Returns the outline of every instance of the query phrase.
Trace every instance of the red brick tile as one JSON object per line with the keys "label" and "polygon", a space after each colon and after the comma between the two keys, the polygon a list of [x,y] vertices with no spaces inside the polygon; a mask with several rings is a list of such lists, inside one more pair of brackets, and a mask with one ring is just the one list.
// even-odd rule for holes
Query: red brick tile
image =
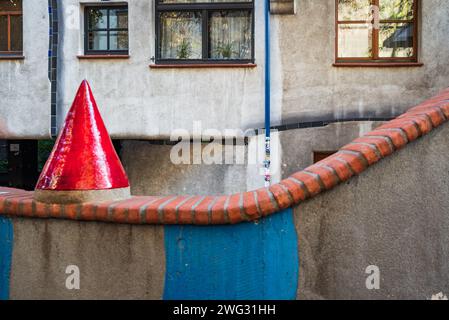
{"label": "red brick tile", "polygon": [[32,217],[33,215],[33,206],[34,200],[32,199],[22,199],[21,202],[20,210],[19,215],[25,217]]}
{"label": "red brick tile", "polygon": [[81,205],[79,204],[67,204],[63,206],[64,208],[64,217],[71,220],[78,220],[78,215],[81,209]]}
{"label": "red brick tile", "polygon": [[[163,219],[163,223],[166,224],[176,224],[178,220],[177,213],[177,206],[182,203],[186,198],[187,200],[187,196],[177,196],[169,201],[167,204],[167,202],[163,203],[161,203],[158,209],[159,215],[162,211]],[[190,216],[190,221],[192,220]],[[181,218],[180,221],[182,221]]]}
{"label": "red brick tile", "polygon": [[389,138],[396,149],[399,149],[405,146],[408,142],[408,140],[405,134],[399,129],[393,129],[377,130],[377,129],[373,131],[368,133],[363,137],[377,136],[381,136]]}
{"label": "red brick tile", "polygon": [[338,176],[331,170],[328,169],[317,165],[312,165],[304,170],[315,174],[319,176],[324,185],[327,190],[332,188],[333,187],[338,184],[339,180]]}
{"label": "red brick tile", "polygon": [[325,165],[333,169],[336,173],[340,181],[345,181],[352,177],[354,174],[347,162],[342,160],[338,159],[338,156],[332,155],[332,156],[325,159],[321,162],[321,165]]}
{"label": "red brick tile", "polygon": [[320,184],[318,180],[312,176],[306,173],[301,171],[296,173],[292,175],[292,177],[302,182],[306,187],[308,191],[310,196],[313,196],[321,192],[321,188]]}
{"label": "red brick tile", "polygon": [[144,210],[145,222],[148,224],[160,224],[161,222],[159,219],[159,214],[157,208],[158,210],[159,205],[165,201],[170,197],[157,197],[157,199],[148,204]]}
{"label": "red brick tile", "polygon": [[292,180],[287,178],[283,180],[279,183],[281,184],[287,188],[289,192],[292,197],[295,204],[297,204],[302,201],[306,199],[306,194],[302,186]]}
{"label": "red brick tile", "polygon": [[263,216],[266,216],[275,212],[279,209],[274,205],[273,201],[274,199],[274,195],[272,200],[269,193],[270,191],[266,188],[262,188],[257,190],[256,191],[257,197],[259,205],[259,207]]}
{"label": "red brick tile", "polygon": [[211,209],[211,223],[214,224],[224,224],[228,221],[227,220],[225,216],[225,204],[228,198],[228,196],[219,196],[214,204]]}
{"label": "red brick tile", "polygon": [[[176,197],[172,196],[167,196],[165,197],[161,197],[156,200],[147,206],[146,211],[145,209],[146,215],[146,220],[147,222],[152,221],[153,223],[157,223],[162,224],[164,223],[163,218],[164,220],[163,212],[159,212],[159,210],[160,206],[168,201],[170,201],[174,199]],[[157,219],[156,221],[154,220]]]}
{"label": "red brick tile", "polygon": [[373,145],[375,146],[382,157],[386,157],[394,152],[394,146],[389,143],[389,140],[386,139],[381,137],[362,137],[355,140],[353,141],[356,143],[364,143],[368,144]]}
{"label": "red brick tile", "polygon": [[140,216],[142,206],[143,206],[153,199],[154,199],[154,197],[150,197],[140,196],[138,197],[134,197],[134,199],[131,205],[129,206],[128,211],[128,223],[135,224],[140,224],[142,223],[141,218],[141,214]]}
{"label": "red brick tile", "polygon": [[355,174],[359,174],[365,170],[367,166],[366,164],[366,160],[361,157],[361,155],[359,156],[355,154],[344,153],[339,151],[336,155],[337,158],[347,163],[348,165],[352,170]]}
{"label": "red brick tile", "polygon": [[[124,200],[120,202],[114,204],[112,221],[119,223],[140,223],[140,219],[139,210],[141,205],[145,203],[148,199],[145,197],[132,197],[132,198]],[[130,212],[131,210],[133,215],[130,220]]]}
{"label": "red brick tile", "polygon": [[190,196],[183,204],[179,205],[177,211],[178,211],[179,223],[188,224],[194,224],[195,222],[195,217],[194,206],[204,197],[200,196]]}
{"label": "red brick tile", "polygon": [[440,106],[441,111],[442,111],[448,121],[449,119],[449,101],[446,102]]}
{"label": "red brick tile", "polygon": [[86,221],[95,221],[96,216],[95,218],[96,204],[94,203],[84,203],[86,204],[82,204],[80,208],[80,219]]}
{"label": "red brick tile", "polygon": [[425,115],[429,118],[431,122],[433,127],[437,127],[439,126],[446,121],[446,120],[445,116],[440,107],[433,107],[425,110],[420,111],[422,110],[411,111],[405,114],[406,115],[412,115],[410,116],[417,115],[421,115],[421,114]]}
{"label": "red brick tile", "polygon": [[288,208],[293,204],[293,200],[290,195],[287,188],[279,184],[275,184],[271,186],[270,185],[269,189],[273,195],[277,203],[278,207],[278,208],[282,210]]}
{"label": "red brick tile", "polygon": [[97,220],[100,221],[109,221],[109,214],[110,206],[115,202],[113,201],[108,201],[104,202],[96,203],[96,207],[95,214]]}
{"label": "red brick tile", "polygon": [[48,218],[49,216],[49,214],[48,205],[44,203],[40,202],[35,202],[35,209],[34,216],[41,218]]}
{"label": "red brick tile", "polygon": [[28,194],[24,194],[26,195],[19,195],[7,198],[4,201],[4,206],[3,208],[0,212],[3,213],[10,215],[16,215],[19,213],[19,209],[20,203],[23,200],[31,200],[32,198],[33,197]]}
{"label": "red brick tile", "polygon": [[195,222],[195,224],[206,225],[210,224],[210,220],[209,207],[213,202],[215,198],[216,197],[210,196],[206,196],[196,207],[194,210]]}
{"label": "red brick tile", "polygon": [[361,153],[367,161],[369,165],[371,165],[377,162],[381,159],[380,154],[375,146],[368,145],[364,144],[357,144],[351,143],[341,148],[341,150],[352,151]]}
{"label": "red brick tile", "polygon": [[409,142],[415,140],[420,136],[420,132],[417,127],[415,123],[409,120],[399,119],[395,119],[383,125],[376,129],[392,129],[396,128],[401,129],[406,133],[407,138]]}
{"label": "red brick tile", "polygon": [[259,218],[261,215],[258,208],[258,204],[256,202],[256,193],[252,191],[250,192],[245,192],[243,195],[243,205],[245,212],[245,213],[249,218],[250,220],[254,220]]}
{"label": "red brick tile", "polygon": [[235,194],[230,196],[226,209],[229,219],[230,224],[235,224],[244,221],[243,217],[242,216],[242,206],[243,202],[242,195],[240,194]]}
{"label": "red brick tile", "polygon": [[49,216],[53,218],[62,218],[62,205],[60,204],[49,204],[48,207],[49,212]]}

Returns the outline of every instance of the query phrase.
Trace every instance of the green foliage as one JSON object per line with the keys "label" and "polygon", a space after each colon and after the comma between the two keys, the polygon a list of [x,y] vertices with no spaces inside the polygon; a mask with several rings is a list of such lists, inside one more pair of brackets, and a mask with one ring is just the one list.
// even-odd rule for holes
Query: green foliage
{"label": "green foliage", "polygon": [[6,173],[8,170],[8,161],[6,160],[0,160],[0,173]]}
{"label": "green foliage", "polygon": [[380,1],[380,10],[382,18],[388,19],[401,20],[408,20],[413,18],[413,0],[391,0],[387,1]]}
{"label": "green foliage", "polygon": [[95,27],[97,26],[101,19],[102,21],[103,17],[103,14],[101,10],[95,9],[91,9],[93,10],[90,10],[89,18],[90,22],[90,27],[94,28]]}
{"label": "green foliage", "polygon": [[53,148],[55,141],[53,140],[40,140],[38,143],[38,170],[42,172],[43,167],[49,156]]}
{"label": "green foliage", "polygon": [[191,56],[192,52],[192,48],[190,42],[186,39],[184,38],[181,42],[177,49],[177,58],[180,59],[187,59]]}
{"label": "green foliage", "polygon": [[231,59],[233,55],[235,55],[239,53],[233,49],[234,45],[233,43],[224,43],[226,44],[221,43],[221,45],[220,43],[215,51],[219,54],[217,55],[221,56],[224,59]]}

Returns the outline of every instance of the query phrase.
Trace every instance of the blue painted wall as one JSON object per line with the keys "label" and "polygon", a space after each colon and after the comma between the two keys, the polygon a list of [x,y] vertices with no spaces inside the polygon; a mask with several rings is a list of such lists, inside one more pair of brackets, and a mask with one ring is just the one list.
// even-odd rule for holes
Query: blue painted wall
{"label": "blue painted wall", "polygon": [[296,232],[294,227],[292,210],[288,209],[264,219],[257,223],[245,223],[232,226],[165,226],[166,265],[166,273],[164,299],[196,299],[200,300],[219,299],[225,300],[248,299],[295,299],[296,295],[299,264]]}
{"label": "blue painted wall", "polygon": [[6,218],[0,217],[0,300],[7,300],[9,297],[9,285],[11,262],[13,242],[13,229],[12,224],[10,220]]}

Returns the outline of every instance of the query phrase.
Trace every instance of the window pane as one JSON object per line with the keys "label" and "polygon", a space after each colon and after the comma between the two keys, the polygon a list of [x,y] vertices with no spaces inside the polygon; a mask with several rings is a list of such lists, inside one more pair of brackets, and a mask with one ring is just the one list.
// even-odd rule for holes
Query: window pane
{"label": "window pane", "polygon": [[396,57],[412,57],[414,53],[413,50],[413,39],[414,35],[413,28],[413,24],[381,24],[379,32],[379,56],[383,58]]}
{"label": "window pane", "polygon": [[338,17],[339,21],[346,21],[350,20],[351,21],[358,20],[365,21],[369,19],[370,11],[370,7],[371,5],[370,0],[338,0]]}
{"label": "window pane", "polygon": [[111,31],[110,34],[110,50],[127,50],[128,48],[128,32],[126,31]]}
{"label": "window pane", "polygon": [[369,28],[367,24],[339,24],[338,31],[338,52],[340,58],[348,57],[361,58],[372,57],[372,33]]}
{"label": "window pane", "polygon": [[7,51],[8,49],[8,30],[7,26],[8,24],[7,20],[7,16],[0,16],[0,51]]}
{"label": "window pane", "polygon": [[88,37],[88,49],[91,50],[106,50],[108,49],[107,44],[107,39],[108,39],[106,31],[95,31],[93,32],[89,32]]}
{"label": "window pane", "polygon": [[380,0],[380,19],[385,20],[409,20],[413,19],[413,4],[414,0]]}
{"label": "window pane", "polygon": [[212,12],[210,20],[210,54],[212,59],[251,59],[252,45],[252,15],[250,11],[220,11],[218,12]]}
{"label": "window pane", "polygon": [[89,9],[89,28],[90,30],[95,29],[106,29],[107,27],[107,10],[105,9]]}
{"label": "window pane", "polygon": [[22,11],[22,0],[0,0],[0,11]]}
{"label": "window pane", "polygon": [[123,29],[127,29],[128,27],[128,11],[125,7],[124,9],[111,9],[109,15],[110,15],[109,19],[109,28],[115,29],[119,28]]}
{"label": "window pane", "polygon": [[198,12],[165,12],[160,15],[161,26],[160,53],[161,58],[166,59],[202,59],[202,23],[201,14]]}
{"label": "window pane", "polygon": [[22,51],[23,43],[22,45],[23,41],[22,36],[23,36],[22,29],[22,17],[23,16],[19,15],[13,16],[14,15],[10,16],[11,34],[11,51]]}

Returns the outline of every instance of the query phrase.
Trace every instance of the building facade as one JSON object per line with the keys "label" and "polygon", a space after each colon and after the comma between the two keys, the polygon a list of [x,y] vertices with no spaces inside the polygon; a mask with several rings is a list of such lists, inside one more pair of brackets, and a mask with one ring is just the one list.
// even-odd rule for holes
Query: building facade
{"label": "building facade", "polygon": [[[264,129],[265,55],[264,1],[168,1],[132,0],[128,1],[42,0],[0,0],[0,137],[8,152],[2,152],[10,186],[33,188],[33,180],[26,184],[18,178],[26,163],[21,152],[30,143],[54,138],[64,120],[80,81],[87,79],[90,83],[109,132],[115,141],[135,194],[208,193],[218,194],[250,190],[263,184],[262,167],[264,137],[258,130]],[[380,124],[402,113],[409,107],[434,95],[449,84],[449,46],[447,42],[449,3],[444,0],[378,0],[374,1],[314,0],[271,0],[271,66],[271,124],[277,131],[273,133],[272,170],[275,181],[305,167]],[[173,142],[179,132],[189,133],[191,139],[210,139],[217,131],[225,138],[246,137],[241,145],[244,161],[231,161],[225,165],[191,161],[180,165],[172,162]],[[33,168],[39,169],[38,151]],[[201,151],[209,146],[204,142]]]}

